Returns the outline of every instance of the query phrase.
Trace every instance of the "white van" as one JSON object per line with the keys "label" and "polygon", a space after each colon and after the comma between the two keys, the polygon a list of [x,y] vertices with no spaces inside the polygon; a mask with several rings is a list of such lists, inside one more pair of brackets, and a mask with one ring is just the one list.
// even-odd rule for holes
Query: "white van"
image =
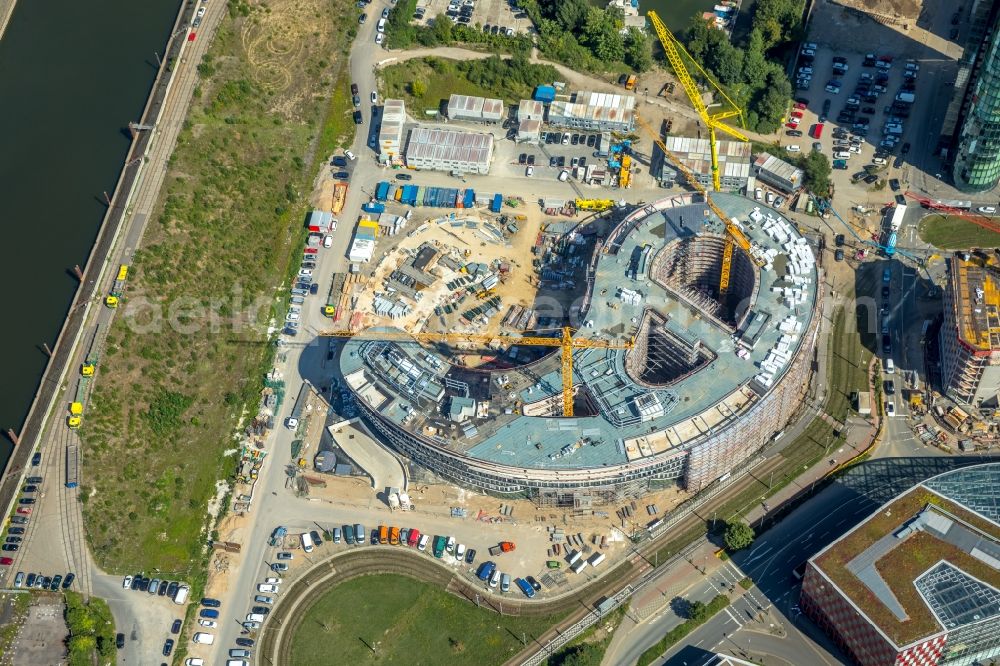
{"label": "white van", "polygon": [[566,182],[567,181],[569,177],[569,172],[565,169],[560,172],[560,173],[558,177],[558,180],[562,182]]}
{"label": "white van", "polygon": [[384,18],[380,18],[377,24],[377,31],[382,34],[385,30],[386,23],[386,19]]}
{"label": "white van", "polygon": [[851,155],[850,151],[839,151],[834,153],[834,159],[850,159]]}
{"label": "white van", "polygon": [[314,546],[311,536],[308,532],[303,532],[301,535],[301,540],[303,548],[306,553],[312,553]]}
{"label": "white van", "polygon": [[418,550],[425,551],[430,538],[427,534],[423,534],[420,538],[418,545]]}
{"label": "white van", "polygon": [[246,616],[246,622],[264,622],[264,615],[257,613],[251,613]]}
{"label": "white van", "polygon": [[190,592],[190,588],[186,585],[180,585],[177,590],[174,596],[173,602],[177,604],[181,605],[185,604],[188,598]]}
{"label": "white van", "polygon": [[249,662],[247,660],[239,659],[230,659],[226,661],[226,666],[249,666]]}
{"label": "white van", "polygon": [[893,359],[889,358],[885,359],[884,366],[884,370],[886,374],[890,375],[894,375],[894,363]]}
{"label": "white van", "polygon": [[192,641],[197,644],[205,644],[210,645],[214,643],[215,635],[210,633],[204,632],[198,632],[193,635]]}

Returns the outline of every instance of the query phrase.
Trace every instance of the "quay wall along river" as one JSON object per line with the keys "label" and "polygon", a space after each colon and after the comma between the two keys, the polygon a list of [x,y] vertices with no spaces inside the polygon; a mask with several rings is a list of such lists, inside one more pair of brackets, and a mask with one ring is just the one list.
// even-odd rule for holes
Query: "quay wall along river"
{"label": "quay wall along river", "polygon": [[[83,272],[83,278],[75,294],[41,381],[0,482],[0,505],[8,514],[11,510],[32,454],[46,426],[66,427],[51,420],[59,420],[62,414],[57,401],[64,397],[64,383],[77,369],[69,366],[75,355],[77,345],[91,335],[97,319],[104,313],[103,296],[109,281],[109,266],[114,266],[121,252],[115,243],[126,224],[129,206],[144,170],[163,165],[149,165],[145,160],[155,133],[142,130],[134,135],[110,203]],[[197,5],[186,1],[179,9],[142,115],[134,120],[143,125],[156,125],[172,83],[173,65],[181,56],[188,33],[187,29]],[[52,479],[55,484],[64,481]]]}

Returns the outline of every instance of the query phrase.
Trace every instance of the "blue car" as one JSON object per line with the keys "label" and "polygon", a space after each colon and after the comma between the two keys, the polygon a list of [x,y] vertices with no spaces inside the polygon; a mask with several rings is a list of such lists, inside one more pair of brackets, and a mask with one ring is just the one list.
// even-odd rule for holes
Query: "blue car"
{"label": "blue car", "polygon": [[217,608],[221,607],[221,601],[213,598],[206,598],[201,599],[201,605],[208,607]]}
{"label": "blue car", "polygon": [[481,564],[477,572],[477,577],[483,581],[488,581],[497,567],[493,561],[486,561]]}
{"label": "blue car", "polygon": [[525,580],[521,578],[517,578],[515,581],[517,585],[528,599],[532,598],[535,594],[535,591],[529,583]]}
{"label": "blue car", "polygon": [[218,619],[219,615],[219,611],[214,609],[202,609],[199,613],[200,617],[208,619]]}

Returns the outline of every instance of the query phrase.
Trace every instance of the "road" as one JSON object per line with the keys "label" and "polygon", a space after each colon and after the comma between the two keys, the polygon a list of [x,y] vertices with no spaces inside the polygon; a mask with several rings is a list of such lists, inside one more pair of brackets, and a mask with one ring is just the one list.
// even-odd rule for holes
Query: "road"
{"label": "road", "polygon": [[[797,611],[799,583],[793,572],[798,566],[876,511],[880,506],[916,483],[957,467],[988,462],[988,458],[921,457],[871,460],[852,469],[804,503],[775,526],[758,536],[750,549],[736,553],[719,576],[734,581],[740,574],[751,577],[755,584],[745,595],[739,587],[726,593],[737,599],[728,609],[712,618],[667,652],[660,663],[672,666],[703,664],[700,650],[717,650],[745,658],[743,652],[764,664],[837,664],[849,662],[816,627]],[[636,657],[662,637],[671,624],[653,616],[630,635],[629,657]],[[708,594],[697,583],[692,589],[692,598],[704,599]],[[615,664],[630,664],[634,662],[616,655]]]}

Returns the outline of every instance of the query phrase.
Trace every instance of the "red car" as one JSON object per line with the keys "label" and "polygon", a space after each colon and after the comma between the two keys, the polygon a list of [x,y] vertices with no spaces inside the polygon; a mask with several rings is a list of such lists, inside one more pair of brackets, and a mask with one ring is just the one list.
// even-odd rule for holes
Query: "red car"
{"label": "red car", "polygon": [[800,102],[799,102],[794,105],[794,109],[804,110],[808,107],[804,104]]}
{"label": "red car", "polygon": [[32,511],[33,510],[29,507],[20,507],[16,510],[18,514],[27,515],[31,515]]}
{"label": "red car", "polygon": [[804,116],[803,115],[802,111],[797,110],[792,112],[791,117],[800,119]]}
{"label": "red car", "polygon": [[797,129],[798,127],[798,123],[788,122],[785,126],[790,129]]}
{"label": "red car", "polygon": [[3,557],[1,558],[0,559],[0,565],[8,566],[13,564],[13,558],[9,557]]}
{"label": "red car", "polygon": [[196,37],[196,33],[194,32],[190,32],[188,36],[188,41],[191,42],[195,41]]}

